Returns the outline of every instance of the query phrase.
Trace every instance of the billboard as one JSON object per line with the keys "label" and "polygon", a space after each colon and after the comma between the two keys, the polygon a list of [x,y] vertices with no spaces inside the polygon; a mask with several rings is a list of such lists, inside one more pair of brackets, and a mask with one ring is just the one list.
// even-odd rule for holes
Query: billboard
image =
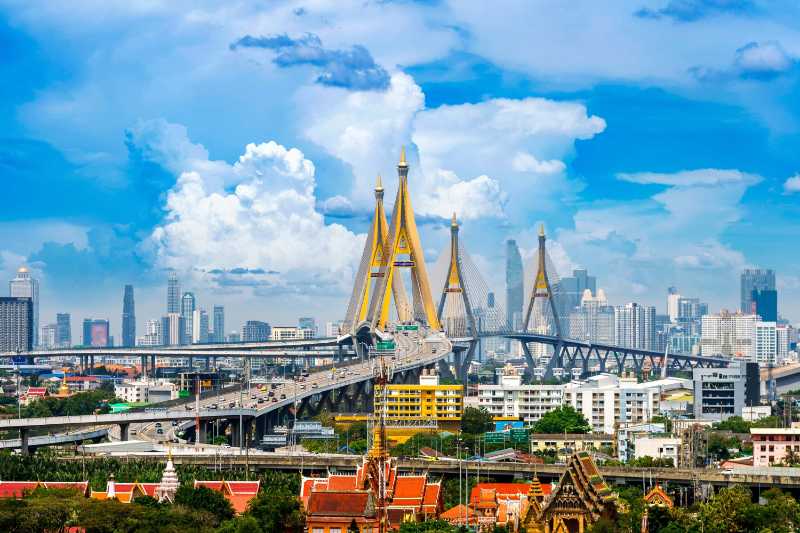
{"label": "billboard", "polygon": [[509,431],[513,429],[523,429],[523,421],[517,420],[511,420],[507,421],[495,421],[495,432]]}

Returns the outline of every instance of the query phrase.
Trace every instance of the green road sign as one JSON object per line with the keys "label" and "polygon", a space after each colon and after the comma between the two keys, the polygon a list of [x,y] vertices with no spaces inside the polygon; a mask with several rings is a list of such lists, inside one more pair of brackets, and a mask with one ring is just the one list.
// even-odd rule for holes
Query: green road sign
{"label": "green road sign", "polygon": [[527,429],[515,428],[510,430],[510,436],[512,441],[516,443],[522,443],[527,441],[529,434]]}
{"label": "green road sign", "polygon": [[501,432],[486,432],[485,435],[485,442],[491,444],[503,443],[506,439],[505,433]]}

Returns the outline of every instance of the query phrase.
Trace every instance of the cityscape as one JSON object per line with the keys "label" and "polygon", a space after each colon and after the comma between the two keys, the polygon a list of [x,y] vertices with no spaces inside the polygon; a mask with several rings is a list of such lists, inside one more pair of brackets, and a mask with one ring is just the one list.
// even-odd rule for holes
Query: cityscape
{"label": "cityscape", "polygon": [[794,6],[749,1],[663,0],[571,5],[571,13],[547,3],[483,5],[470,2],[216,3],[147,2],[102,6],[79,0],[73,5],[0,3],[0,41],[7,44],[4,139],[0,139],[0,173],[12,203],[0,224],[0,274],[9,287],[0,297],[0,532],[382,533],[563,533],[788,532],[800,529],[800,276],[793,239],[797,225],[800,33]]}

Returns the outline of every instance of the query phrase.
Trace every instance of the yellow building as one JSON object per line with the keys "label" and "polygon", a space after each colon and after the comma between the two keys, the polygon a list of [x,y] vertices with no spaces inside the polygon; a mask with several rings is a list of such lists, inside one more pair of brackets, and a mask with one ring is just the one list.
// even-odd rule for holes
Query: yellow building
{"label": "yellow building", "polygon": [[[386,399],[387,438],[396,442],[403,442],[416,433],[425,432],[434,432],[446,430],[454,431],[459,429],[463,410],[463,385],[444,385],[439,383],[439,378],[434,370],[423,370],[419,384],[391,384],[387,386]],[[369,415],[340,415],[336,417],[336,424],[347,424],[368,420]],[[376,390],[374,408],[376,412],[382,410],[382,397]]]}

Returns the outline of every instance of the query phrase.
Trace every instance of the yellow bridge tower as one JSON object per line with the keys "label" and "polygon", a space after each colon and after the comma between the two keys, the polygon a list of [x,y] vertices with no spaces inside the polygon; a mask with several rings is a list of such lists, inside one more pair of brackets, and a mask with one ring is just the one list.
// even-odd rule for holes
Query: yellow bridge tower
{"label": "yellow bridge tower", "polygon": [[[403,147],[398,167],[399,184],[389,229],[381,254],[375,289],[371,297],[366,320],[370,323],[372,330],[384,330],[388,322],[391,296],[389,291],[396,287],[394,280],[401,276],[397,268],[410,267],[413,309],[411,317],[399,315],[401,320],[410,318],[435,330],[441,329],[431,295],[430,284],[410,198],[407,179],[409,169]],[[396,306],[398,310],[403,306],[396,299]]]}

